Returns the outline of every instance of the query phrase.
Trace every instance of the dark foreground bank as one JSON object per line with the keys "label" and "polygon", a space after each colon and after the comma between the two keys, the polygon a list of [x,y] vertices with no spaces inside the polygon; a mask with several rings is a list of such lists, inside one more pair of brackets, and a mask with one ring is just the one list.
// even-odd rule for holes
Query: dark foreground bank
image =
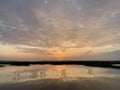
{"label": "dark foreground bank", "polygon": [[105,78],[99,77],[94,77],[90,78],[81,78],[68,81],[70,80],[53,79],[49,79],[41,80],[30,81],[18,83],[10,84],[0,85],[0,90],[119,90],[120,88],[120,78],[116,77],[105,77],[107,78],[103,77]]}

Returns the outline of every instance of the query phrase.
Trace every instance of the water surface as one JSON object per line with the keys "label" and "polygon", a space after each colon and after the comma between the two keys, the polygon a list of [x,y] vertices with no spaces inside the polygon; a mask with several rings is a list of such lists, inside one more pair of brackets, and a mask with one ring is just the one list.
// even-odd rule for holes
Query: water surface
{"label": "water surface", "polygon": [[118,69],[99,68],[94,67],[90,67],[79,65],[32,65],[30,66],[13,66],[1,67],[0,70],[0,84],[14,83],[21,82],[29,81],[34,80],[45,80],[50,79],[54,80],[56,79],[65,81],[69,81],[76,80],[80,78],[90,78],[103,77],[101,78],[115,77],[119,78],[120,76],[120,70]]}

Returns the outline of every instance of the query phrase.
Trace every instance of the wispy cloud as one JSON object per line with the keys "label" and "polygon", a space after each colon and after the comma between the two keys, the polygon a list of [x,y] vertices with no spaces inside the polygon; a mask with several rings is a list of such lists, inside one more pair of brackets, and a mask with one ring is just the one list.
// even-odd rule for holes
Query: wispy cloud
{"label": "wispy cloud", "polygon": [[[16,45],[18,52],[30,53],[35,54],[42,54],[43,56],[47,55],[52,54],[52,55],[57,51],[63,52],[63,54],[68,53],[72,56],[71,51],[78,49],[79,50],[82,48],[90,47],[96,49],[94,48],[104,47],[110,45],[117,47],[116,45],[120,46],[120,38],[119,40],[120,35],[119,31],[120,25],[119,27],[120,19],[120,1],[118,0],[63,0],[36,0],[32,1],[24,0],[1,0],[0,3],[0,44],[9,45]],[[75,55],[73,54],[88,56],[86,55],[92,54],[90,50],[85,50],[85,52],[80,52],[78,53],[77,51],[72,54]],[[30,48],[21,47],[23,48],[18,48],[19,45],[27,46]],[[105,48],[103,51],[106,50]],[[111,50],[113,49],[112,47]]]}

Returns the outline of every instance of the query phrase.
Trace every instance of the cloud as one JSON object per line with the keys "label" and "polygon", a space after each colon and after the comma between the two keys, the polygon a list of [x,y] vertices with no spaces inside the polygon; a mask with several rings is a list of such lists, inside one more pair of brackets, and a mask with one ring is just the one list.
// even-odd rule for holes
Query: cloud
{"label": "cloud", "polygon": [[94,56],[87,57],[89,58],[87,59],[94,60],[119,60],[120,58],[120,50],[116,50],[116,51],[107,52]]}
{"label": "cloud", "polygon": [[[57,0],[52,0],[48,1],[44,0],[36,0],[32,1],[24,0],[1,0],[0,3],[0,42],[1,44],[10,45],[25,45],[31,47],[36,47],[34,48],[16,48],[18,49],[25,53],[38,53],[43,54],[45,55],[50,53],[48,49],[49,48],[60,48],[62,52],[67,52],[68,50],[66,49],[75,48],[96,47],[103,47],[108,45],[112,45],[115,46],[116,44],[120,44],[120,38],[119,40],[120,35],[119,31],[120,13],[119,8],[120,10],[120,1],[118,0],[68,0],[63,0],[65,1]],[[87,55],[87,51],[83,54]]]}
{"label": "cloud", "polygon": [[34,48],[30,48],[29,46],[29,48],[21,47],[17,47],[19,50],[19,52],[26,53],[30,53],[40,55],[50,55],[51,53],[49,50],[45,49]]}

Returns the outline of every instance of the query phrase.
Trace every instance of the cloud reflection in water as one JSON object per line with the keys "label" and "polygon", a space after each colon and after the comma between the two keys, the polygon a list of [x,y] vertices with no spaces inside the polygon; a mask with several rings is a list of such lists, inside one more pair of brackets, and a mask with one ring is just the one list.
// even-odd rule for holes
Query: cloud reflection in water
{"label": "cloud reflection in water", "polygon": [[0,68],[0,76],[1,78],[0,83],[7,83],[11,82],[10,83],[27,81],[32,80],[38,80],[49,79],[53,79],[70,80],[76,80],[77,78],[84,77],[94,78],[95,77],[104,77],[108,76],[110,77],[119,76],[120,72],[119,70],[105,69],[101,68],[97,68],[89,67],[78,65],[79,66],[75,65],[73,66],[69,65],[65,66],[67,65],[56,65],[58,66],[50,65],[33,65],[29,66],[23,66],[19,67],[15,66],[10,66],[2,68]]}

